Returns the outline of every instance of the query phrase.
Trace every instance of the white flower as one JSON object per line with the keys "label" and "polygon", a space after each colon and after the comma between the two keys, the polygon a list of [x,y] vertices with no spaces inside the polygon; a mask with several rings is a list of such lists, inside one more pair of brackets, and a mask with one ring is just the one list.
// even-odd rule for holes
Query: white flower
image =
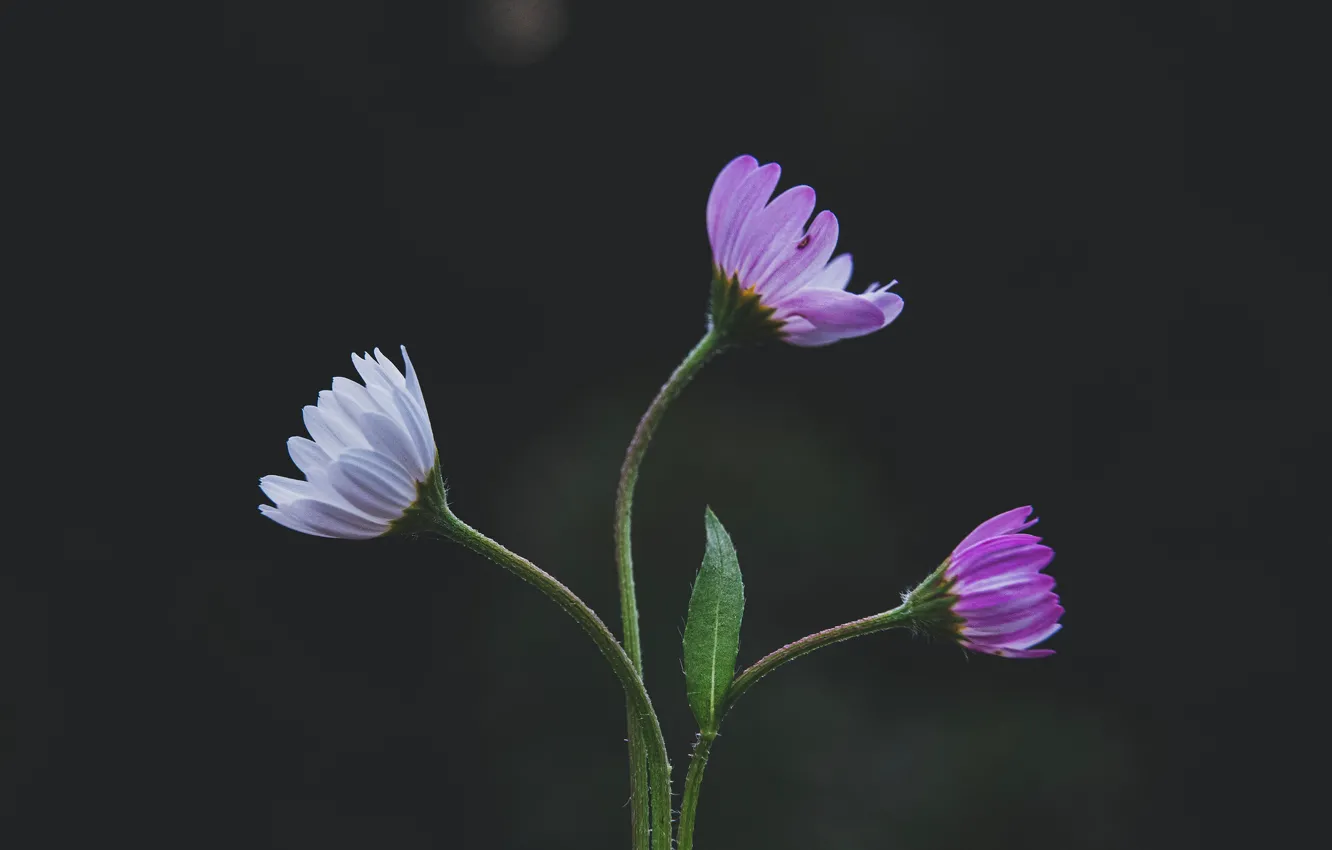
{"label": "white flower", "polygon": [[352,361],[365,386],[343,377],[333,378],[332,389],[319,392],[318,405],[304,407],[304,422],[313,440],[295,435],[288,440],[289,454],[307,480],[271,475],[261,478],[260,487],[275,505],[259,505],[260,513],[293,530],[323,537],[363,539],[384,535],[418,500],[436,465],[436,448],[420,385],[404,346],[405,377],[377,348],[373,357],[352,355]]}

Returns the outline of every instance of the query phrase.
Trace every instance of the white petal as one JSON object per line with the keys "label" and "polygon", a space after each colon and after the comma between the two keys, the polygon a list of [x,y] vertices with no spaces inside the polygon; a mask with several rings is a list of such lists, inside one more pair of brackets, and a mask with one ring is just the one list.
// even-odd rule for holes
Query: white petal
{"label": "white petal", "polygon": [[355,369],[365,382],[366,386],[371,389],[376,386],[391,390],[392,385],[389,379],[377,362],[367,356],[359,356],[353,353],[352,358]]}
{"label": "white petal", "polygon": [[411,502],[404,504],[391,487],[361,466],[344,463],[340,460],[329,466],[329,483],[352,506],[371,517],[389,521],[399,518]]}
{"label": "white petal", "polygon": [[341,397],[344,397],[356,405],[359,410],[379,410],[377,403],[363,385],[344,377],[335,377],[333,381],[333,391]]}
{"label": "white petal", "polygon": [[391,380],[393,386],[402,389],[406,389],[406,383],[405,378],[392,361],[377,348],[374,351],[374,355],[380,366]]}
{"label": "white petal", "polygon": [[393,459],[410,472],[415,480],[424,480],[427,470],[420,465],[412,440],[401,425],[383,414],[368,412],[359,415],[358,422],[360,428],[371,447]]}
{"label": "white petal", "polygon": [[289,438],[287,444],[290,457],[299,469],[309,478],[313,472],[324,469],[330,461],[329,455],[314,442],[304,437],[294,436]]}
{"label": "white petal", "polygon": [[303,417],[306,428],[315,442],[330,457],[335,457],[348,447],[327,425],[323,411],[313,405],[308,405],[303,408]]}
{"label": "white petal", "polygon": [[375,474],[396,492],[404,505],[414,502],[417,496],[417,483],[408,470],[386,455],[373,450],[356,449],[347,451],[339,458],[340,462],[357,465]]}
{"label": "white petal", "polygon": [[420,420],[423,424],[425,440],[429,454],[428,464],[434,466],[434,460],[437,453],[437,448],[429,415],[418,378],[411,361],[404,346],[400,346],[406,368],[407,389],[419,406]]}
{"label": "white petal", "polygon": [[407,390],[423,409],[425,408],[425,403],[418,377],[404,345],[399,347],[404,360],[406,373],[405,377]]}
{"label": "white petal", "polygon": [[316,530],[303,520],[270,505],[262,504],[258,508],[264,516],[288,528],[298,532],[321,537],[331,537],[332,535]]}
{"label": "white petal", "polygon": [[391,388],[379,385],[369,387],[368,392],[375,401],[378,407],[377,412],[381,413],[391,419],[400,426],[405,426],[397,404],[394,398],[397,391]]}
{"label": "white petal", "polygon": [[426,431],[429,426],[423,427],[421,421],[423,417],[415,401],[407,392],[401,390],[396,392],[394,398],[406,432],[411,438],[416,449],[419,462],[422,469],[428,469],[433,466],[434,456],[434,449],[427,441]]}
{"label": "white petal", "polygon": [[367,443],[356,422],[356,417],[360,415],[361,411],[346,408],[339,397],[331,390],[320,391],[317,407],[323,414],[324,423],[348,448],[365,447]]}
{"label": "white petal", "polygon": [[296,501],[284,507],[283,512],[308,525],[316,534],[347,539],[366,539],[379,536],[388,530],[388,523],[368,518],[323,501],[306,499]]}
{"label": "white petal", "polygon": [[260,488],[273,502],[276,506],[281,507],[299,499],[318,497],[319,490],[306,481],[275,475],[268,475],[260,479]]}

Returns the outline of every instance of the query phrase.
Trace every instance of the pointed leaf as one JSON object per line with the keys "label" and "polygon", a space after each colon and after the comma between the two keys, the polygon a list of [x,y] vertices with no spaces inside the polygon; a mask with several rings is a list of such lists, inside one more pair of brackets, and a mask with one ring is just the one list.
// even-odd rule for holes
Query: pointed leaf
{"label": "pointed leaf", "polygon": [[684,634],[684,666],[689,703],[702,731],[714,733],[720,720],[719,713],[734,675],[744,603],[743,583],[735,551],[729,536],[709,507],[705,516],[707,548],[692,591]]}

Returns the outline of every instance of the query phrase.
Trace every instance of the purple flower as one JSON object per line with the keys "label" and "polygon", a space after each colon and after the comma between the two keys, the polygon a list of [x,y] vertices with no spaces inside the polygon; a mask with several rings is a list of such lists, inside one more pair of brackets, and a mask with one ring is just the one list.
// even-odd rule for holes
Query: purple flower
{"label": "purple flower", "polygon": [[1033,535],[1020,533],[1038,520],[1029,518],[1033,508],[1024,506],[999,515],[978,526],[953,551],[943,568],[939,587],[952,615],[951,625],[964,648],[1009,658],[1037,658],[1053,654],[1053,650],[1031,648],[1055,634],[1061,627],[1058,621],[1064,612],[1054,591],[1054,578],[1041,572],[1052,560],[1054,552]]}
{"label": "purple flower", "polygon": [[[732,307],[756,296],[761,317],[788,342],[800,346],[819,346],[877,331],[898,317],[904,301],[885,286],[873,283],[864,294],[846,292],[853,264],[848,253],[831,260],[838,236],[838,223],[831,211],[822,211],[805,227],[815,205],[815,190],[805,185],[790,188],[769,203],[781,171],[775,162],[760,167],[756,159],[747,155],[732,160],[717,177],[708,200],[706,216],[716,282],[728,285]],[[714,283],[714,321],[718,321],[718,285]]]}

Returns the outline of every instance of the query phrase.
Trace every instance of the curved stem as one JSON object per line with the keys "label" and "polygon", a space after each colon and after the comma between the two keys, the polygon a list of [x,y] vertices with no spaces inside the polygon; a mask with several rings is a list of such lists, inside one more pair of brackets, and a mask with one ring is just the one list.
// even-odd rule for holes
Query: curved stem
{"label": "curved stem", "polygon": [[697,805],[704,773],[712,744],[716,737],[716,732],[706,733],[700,732],[686,777],[677,835],[677,850],[691,850],[692,844]]}
{"label": "curved stem", "polygon": [[[615,531],[615,546],[624,636],[624,649],[641,680],[643,672],[641,646],[632,561],[631,524],[633,497],[640,467],[651,438],[667,407],[701,369],[721,348],[722,332],[711,328],[685,358],[663,386],[640,421],[627,450],[617,489]],[[635,847],[646,847],[649,818],[648,788],[669,782],[669,774],[662,779],[650,779],[646,742],[633,717],[635,709],[631,701],[628,706],[631,812]]]}
{"label": "curved stem", "polygon": [[808,636],[785,646],[769,654],[739,674],[730,686],[722,712],[728,711],[750,687],[769,673],[786,663],[828,645],[855,637],[906,625],[912,614],[911,604],[905,604],[890,611],[846,623]]}
{"label": "curved stem", "polygon": [[631,729],[636,730],[644,745],[645,761],[653,776],[651,787],[652,845],[655,850],[671,850],[671,812],[670,767],[663,735],[649,696],[629,657],[602,620],[566,586],[537,566],[449,514],[444,520],[444,532],[448,537],[506,569],[536,587],[581,625],[608,661],[625,692],[630,711]]}
{"label": "curved stem", "polygon": [[[763,658],[737,676],[729,688],[726,701],[718,717],[718,726],[725,714],[754,683],[781,665],[828,645],[855,637],[906,625],[913,612],[912,604],[906,603],[893,610],[854,621],[819,632],[787,645]],[[691,850],[697,807],[704,772],[717,732],[700,732],[686,777],[677,835],[679,850]]]}
{"label": "curved stem", "polygon": [[675,370],[654,399],[639,423],[627,450],[617,489],[615,543],[621,602],[621,611],[624,634],[624,649],[641,675],[643,669],[632,561],[631,522],[634,492],[641,464],[651,439],[666,409],[702,368],[720,349],[723,335],[720,330],[710,329]]}

